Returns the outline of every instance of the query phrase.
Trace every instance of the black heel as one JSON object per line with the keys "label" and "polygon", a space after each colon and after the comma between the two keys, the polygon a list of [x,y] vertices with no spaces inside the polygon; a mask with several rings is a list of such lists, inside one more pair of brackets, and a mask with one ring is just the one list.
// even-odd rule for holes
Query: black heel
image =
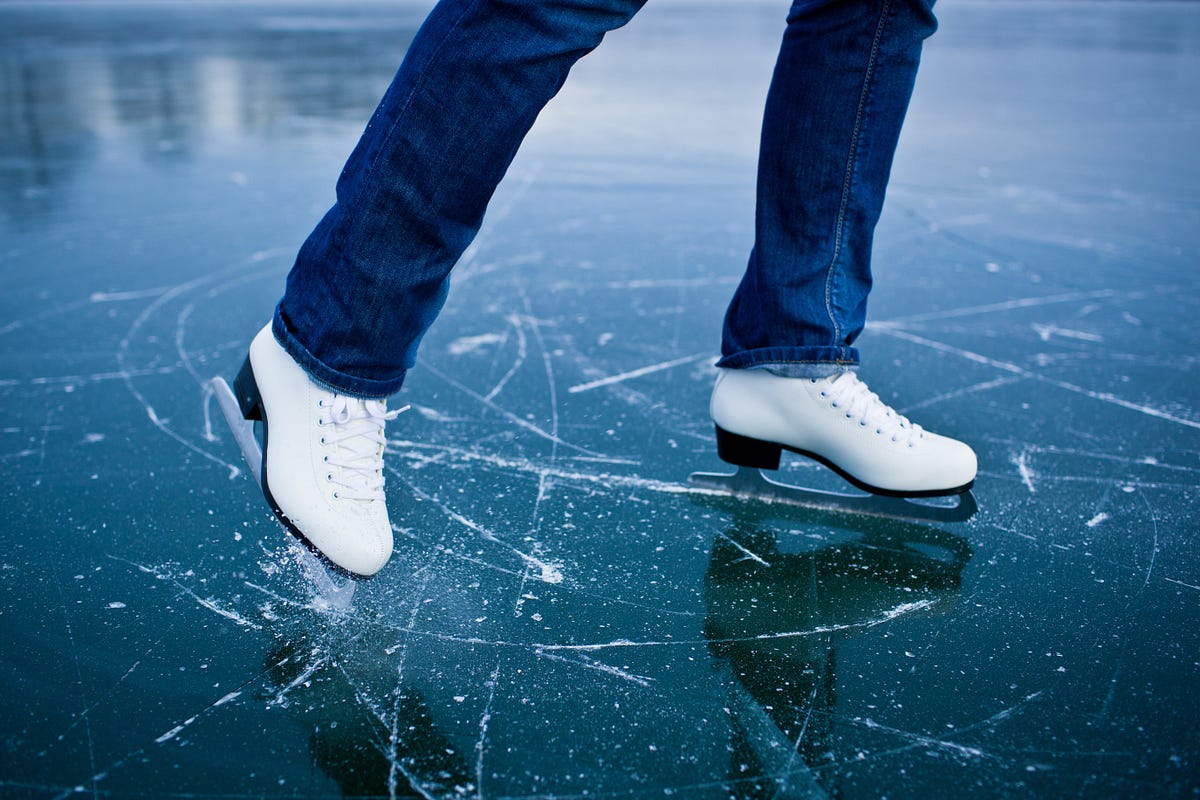
{"label": "black heel", "polygon": [[716,432],[718,454],[721,459],[736,466],[775,470],[779,468],[782,449],[780,445],[744,436],[727,431],[717,425]]}
{"label": "black heel", "polygon": [[233,391],[244,419],[261,421],[263,419],[262,412],[262,402],[249,357],[245,361],[234,381]]}

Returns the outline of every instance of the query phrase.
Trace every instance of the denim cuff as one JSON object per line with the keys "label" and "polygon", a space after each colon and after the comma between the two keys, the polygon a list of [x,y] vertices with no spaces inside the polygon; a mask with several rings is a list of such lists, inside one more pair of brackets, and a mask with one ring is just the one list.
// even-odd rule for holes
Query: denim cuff
{"label": "denim cuff", "polygon": [[341,372],[326,365],[314,355],[288,330],[278,307],[275,309],[272,324],[272,332],[279,344],[289,354],[314,382],[335,393],[363,399],[384,399],[399,391],[406,375],[406,371],[401,372],[398,377],[382,380],[358,378]]}
{"label": "denim cuff", "polygon": [[743,351],[722,357],[715,365],[720,368],[747,369],[764,369],[780,377],[803,378],[823,378],[856,368],[860,362],[858,350],[853,347],[771,347]]}

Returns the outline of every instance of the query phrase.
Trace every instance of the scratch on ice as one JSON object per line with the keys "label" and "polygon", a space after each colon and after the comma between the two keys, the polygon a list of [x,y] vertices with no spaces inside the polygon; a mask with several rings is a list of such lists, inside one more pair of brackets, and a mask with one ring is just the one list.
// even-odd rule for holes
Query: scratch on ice
{"label": "scratch on ice", "polygon": [[904,615],[929,608],[935,604],[933,600],[921,600],[896,606],[878,617],[860,622],[821,626],[809,629],[760,634],[756,636],[727,639],[719,639],[664,641],[638,641],[619,639],[604,643],[569,645],[538,644],[534,647],[540,651],[566,651],[587,652],[615,648],[707,644],[774,640],[822,635],[841,631],[868,628],[883,624]]}
{"label": "scratch on ice", "polygon": [[172,729],[155,739],[156,744],[162,744],[172,739],[193,723],[206,711],[216,708],[229,702],[241,695],[242,691],[234,691],[219,699],[199,713],[190,717]]}
{"label": "scratch on ice", "polygon": [[1028,451],[1024,451],[1013,456],[1011,462],[1016,466],[1022,481],[1032,495],[1037,492],[1033,482],[1034,474],[1028,463]]}

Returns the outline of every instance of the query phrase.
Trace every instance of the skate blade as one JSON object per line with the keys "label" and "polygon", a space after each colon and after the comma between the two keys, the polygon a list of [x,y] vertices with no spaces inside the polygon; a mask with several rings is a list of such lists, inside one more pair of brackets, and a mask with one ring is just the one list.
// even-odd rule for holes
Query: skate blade
{"label": "skate blade", "polygon": [[[350,608],[357,582],[350,577],[335,578],[329,566],[289,531],[287,538],[289,551],[300,568],[313,593],[314,602],[320,606],[344,612]],[[214,377],[210,383],[219,406],[253,478],[261,491],[263,453],[254,432],[254,422],[243,418],[239,405],[231,388],[222,377]]]}
{"label": "skate blade", "polygon": [[261,481],[263,454],[254,432],[254,421],[244,419],[235,396],[227,382],[222,377],[214,377],[210,383],[222,413],[249,468],[249,472],[261,489]]}
{"label": "skate blade", "polygon": [[971,518],[979,509],[970,491],[944,497],[928,498],[909,498],[870,494],[844,494],[789,485],[771,479],[758,469],[739,466],[734,474],[707,473],[697,472],[689,476],[689,484],[746,499],[756,499],[823,510],[921,522],[962,522]]}

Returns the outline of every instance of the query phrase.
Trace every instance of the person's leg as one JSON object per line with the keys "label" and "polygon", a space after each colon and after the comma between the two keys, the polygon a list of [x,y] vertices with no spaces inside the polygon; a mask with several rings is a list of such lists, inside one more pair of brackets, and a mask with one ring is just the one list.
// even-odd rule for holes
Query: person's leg
{"label": "person's leg", "polygon": [[336,203],[302,246],[271,324],[257,335],[234,387],[245,418],[263,419],[265,435],[261,485],[271,507],[286,526],[342,568],[364,576],[379,571],[391,555],[392,537],[383,488],[384,423],[397,413],[387,411],[382,399],[399,389],[422,336],[444,303],[448,274],[478,230],[487,204],[539,111],[561,87],[573,63],[599,44],[606,32],[627,22],[645,0],[444,0],[436,6],[414,40],[401,67],[340,176]]}
{"label": "person's leg", "polygon": [[606,32],[628,22],[645,0],[572,0],[558,3],[529,0],[444,0],[436,6],[414,40],[399,71],[349,159],[337,184],[337,201],[305,243],[288,278],[286,293],[276,309],[272,331],[290,355],[316,380],[340,392],[361,397],[384,397],[397,391],[414,362],[417,346],[445,300],[448,273],[477,233],[488,202],[541,108],[558,92],[574,62],[598,45]]}
{"label": "person's leg", "polygon": [[936,30],[931,0],[797,0],[792,6],[765,108],[759,163],[755,245],[746,271],[725,316],[719,377],[711,402],[721,458],[742,466],[777,469],[782,449],[791,449],[824,462],[861,487],[876,492],[908,495],[954,493],[968,489],[976,474],[976,456],[966,444],[922,430],[891,409],[849,371],[860,362],[854,342],[863,329],[871,283],[870,260],[873,233],[881,211],[893,157],[914,84],[923,40]]}
{"label": "person's leg", "polygon": [[767,367],[778,375],[824,377],[859,362],[857,350],[851,346],[863,328],[871,282],[870,261],[873,232],[880,214],[893,157],[916,76],[923,41],[937,29],[931,0],[823,0],[793,3],[765,107],[759,162],[755,244],[744,276],[726,313],[720,367]]}

